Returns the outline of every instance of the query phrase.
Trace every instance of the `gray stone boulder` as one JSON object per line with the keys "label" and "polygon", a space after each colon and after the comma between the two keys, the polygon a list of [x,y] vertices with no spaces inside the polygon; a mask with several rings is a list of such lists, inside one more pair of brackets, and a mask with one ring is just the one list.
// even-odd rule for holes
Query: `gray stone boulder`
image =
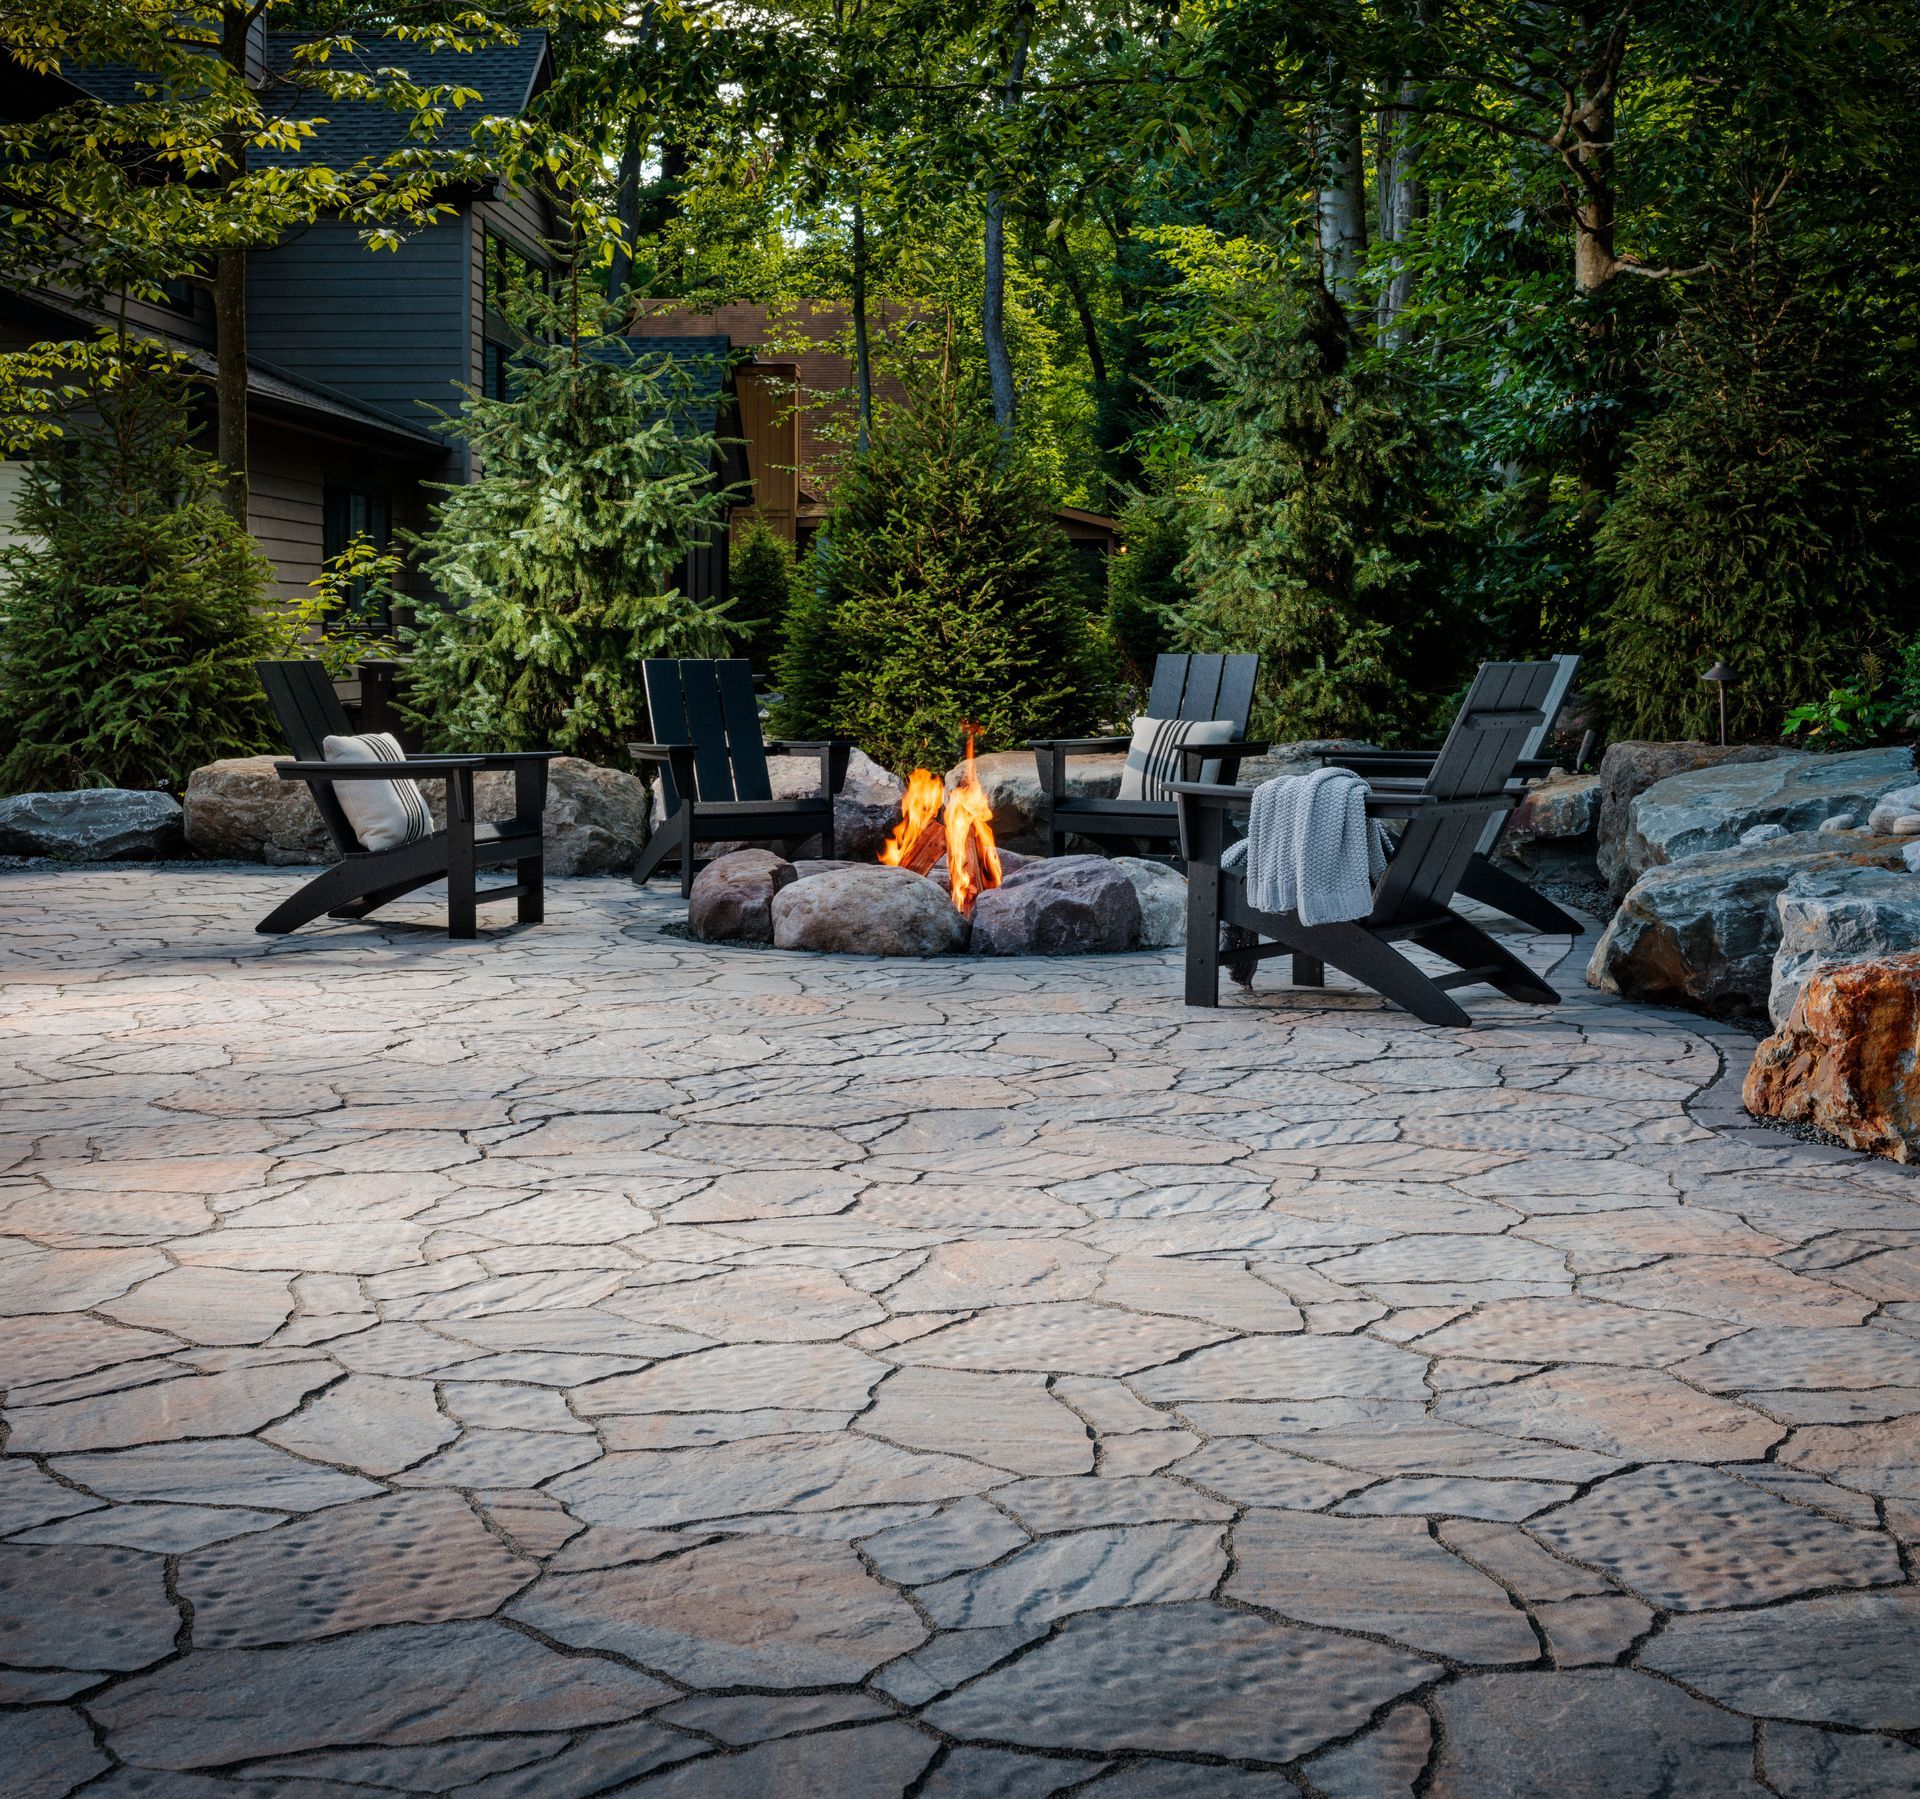
{"label": "gray stone boulder", "polygon": [[[834,806],[836,859],[860,862],[872,861],[899,820],[904,782],[859,750],[850,753],[847,772]],[[775,799],[814,797],[820,793],[820,766],[818,756],[773,756],[769,758],[770,785]],[[820,847],[816,839],[801,849]]]}
{"label": "gray stone boulder", "polygon": [[931,956],[958,952],[967,946],[967,920],[954,908],[943,889],[909,870],[871,865],[859,865],[829,870],[784,886],[772,900],[773,941],[779,949],[882,956]]}
{"label": "gray stone boulder", "polygon": [[1907,836],[1920,834],[1920,782],[1895,789],[1881,796],[1868,817],[1867,828],[1874,833]]}
{"label": "gray stone boulder", "polygon": [[1724,764],[1672,775],[1641,792],[1631,803],[1620,853],[1622,871],[1632,880],[1649,868],[1734,845],[1755,826],[1778,823],[1794,834],[1816,832],[1834,817],[1867,818],[1884,796],[1914,783],[1912,749],[1897,746],[1837,754],[1783,753],[1763,761]]}
{"label": "gray stone boulder", "polygon": [[1187,885],[1185,878],[1169,865],[1143,858],[1113,857],[1112,865],[1125,873],[1134,886],[1141,913],[1141,943],[1145,948],[1162,948],[1186,943]]}
{"label": "gray stone boulder", "polygon": [[1793,875],[1776,901],[1781,940],[1773,960],[1768,1008],[1775,1031],[1785,1030],[1795,1002],[1810,978],[1840,965],[1876,960],[1920,949],[1920,884],[1911,873],[1845,864],[1836,867]]}
{"label": "gray stone boulder", "polygon": [[1572,775],[1556,771],[1532,786],[1512,815],[1495,851],[1495,859],[1524,877],[1544,875],[1588,881],[1597,880],[1598,828],[1600,809],[1600,775]]}
{"label": "gray stone boulder", "polygon": [[1627,848],[1632,803],[1655,784],[1681,773],[1728,764],[1740,765],[1776,759],[1791,753],[1772,746],[1717,746],[1691,741],[1657,742],[1625,740],[1609,745],[1599,767],[1600,794],[1597,827],[1597,861],[1601,879],[1609,885],[1618,899],[1646,865],[1628,867]]}
{"label": "gray stone boulder", "polygon": [[[626,872],[632,867],[649,840],[651,808],[648,783],[639,775],[571,757],[560,757],[550,763],[547,796],[543,814],[546,872],[554,877]],[[481,819],[511,818],[515,809],[514,778],[511,773],[487,773],[475,778],[475,811]],[[445,794],[444,783],[429,783],[425,789],[439,823]]]}
{"label": "gray stone boulder", "polygon": [[1322,766],[1322,755],[1377,750],[1377,746],[1362,740],[1342,739],[1316,739],[1312,740],[1290,740],[1271,743],[1266,754],[1242,762],[1237,778],[1238,785],[1256,786],[1269,779],[1308,773]]}
{"label": "gray stone boulder", "polygon": [[[996,843],[1001,848],[1042,856],[1048,852],[1049,804],[1041,790],[1035,754],[1029,750],[1010,750],[977,757],[975,765],[977,777],[989,800]],[[1116,795],[1125,763],[1125,754],[1074,756],[1067,761],[1066,791],[1077,798],[1111,798]],[[964,779],[964,762],[947,771],[946,787],[950,793]]]}
{"label": "gray stone boulder", "polygon": [[71,791],[31,792],[0,799],[0,853],[87,862],[147,859],[183,853],[182,805],[169,794],[152,790],[84,789]]}
{"label": "gray stone boulder", "polygon": [[1683,1006],[1715,1016],[1755,1021],[1766,1017],[1781,929],[1776,900],[1796,875],[1900,867],[1900,839],[1861,837],[1839,839],[1805,831],[1759,845],[1706,852],[1648,870],[1634,884],[1593,951],[1587,971],[1588,984],[1636,1001]]}
{"label": "gray stone boulder", "polygon": [[286,757],[262,756],[221,760],[194,770],[189,778],[184,807],[184,830],[189,847],[203,857],[265,863],[279,866],[326,863],[336,860],[336,854],[305,783],[282,781],[273,770],[275,762]]}
{"label": "gray stone boulder", "polygon": [[1135,886],[1128,873],[1106,858],[1088,855],[1036,860],[1009,874],[1000,886],[981,894],[974,907],[972,942],[974,953],[992,955],[1061,955],[1122,952],[1142,946],[1142,915]]}
{"label": "gray stone boulder", "polygon": [[770,943],[774,940],[772,905],[778,893],[798,878],[794,865],[766,851],[749,849],[720,857],[703,866],[694,880],[689,904],[688,927],[692,936],[703,941],[735,941]]}

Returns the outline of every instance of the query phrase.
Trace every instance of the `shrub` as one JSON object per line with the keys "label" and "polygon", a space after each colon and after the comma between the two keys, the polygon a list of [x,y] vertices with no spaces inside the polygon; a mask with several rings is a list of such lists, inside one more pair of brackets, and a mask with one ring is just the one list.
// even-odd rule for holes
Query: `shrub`
{"label": "shrub", "polygon": [[1211,354],[1214,394],[1185,408],[1200,471],[1191,491],[1193,546],[1180,570],[1194,594],[1182,616],[1182,638],[1192,650],[1260,653],[1263,658],[1252,729],[1258,734],[1286,738],[1353,735],[1388,743],[1422,734],[1439,701],[1458,684],[1463,648],[1442,599],[1447,537],[1425,488],[1431,458],[1421,429],[1385,376],[1364,364],[1340,308],[1316,285],[1274,304],[1266,294],[1222,334]]}
{"label": "shrub", "polygon": [[0,554],[0,785],[0,792],[94,786],[181,789],[193,768],[214,759],[262,752],[274,741],[253,664],[289,650],[287,627],[264,606],[269,566],[227,508],[218,467],[192,444],[181,379],[163,359],[112,350],[87,363],[56,454],[26,466],[16,521],[23,538]]}
{"label": "shrub", "polygon": [[646,734],[640,662],[647,657],[702,657],[725,653],[732,628],[724,607],[695,603],[676,588],[677,573],[689,549],[722,528],[728,495],[711,480],[715,438],[694,422],[695,399],[669,360],[607,338],[526,346],[512,398],[468,397],[456,427],[478,456],[479,479],[446,489],[433,528],[416,541],[424,568],[446,599],[400,633],[413,650],[408,708],[431,747],[509,750],[550,748],[624,767],[626,743]]}
{"label": "shrub", "polygon": [[1018,747],[1030,737],[1081,729],[1101,699],[1094,632],[1065,541],[1031,466],[983,412],[949,394],[889,411],[871,442],[843,474],[788,618],[776,728],[795,737],[831,732],[853,737],[876,759],[902,772],[919,763],[942,769],[958,758],[967,720],[980,726],[982,751]]}
{"label": "shrub", "polygon": [[756,673],[771,673],[782,641],[784,622],[792,602],[796,576],[793,547],[760,516],[754,513],[730,547],[730,616],[735,628],[747,635],[742,649]]}
{"label": "shrub", "polygon": [[1179,571],[1191,547],[1186,513],[1176,500],[1144,498],[1131,505],[1121,520],[1122,547],[1110,569],[1106,624],[1108,637],[1129,687],[1142,693],[1148,688],[1157,656],[1174,647],[1187,590]]}
{"label": "shrub", "polygon": [[[1879,681],[1862,673],[1892,661],[1917,623],[1916,460],[1889,381],[1868,375],[1872,333],[1800,286],[1796,271],[1762,234],[1745,240],[1684,310],[1661,373],[1665,409],[1630,445],[1620,490],[1599,531],[1598,552],[1617,589],[1600,625],[1604,667],[1595,684],[1616,734],[1659,738],[1708,737],[1717,733],[1716,700],[1699,675],[1722,657],[1736,670],[1727,692],[1730,735],[1772,738],[1796,704],[1824,713],[1836,692],[1864,704]],[[1872,735],[1873,722],[1859,717],[1824,738]]]}

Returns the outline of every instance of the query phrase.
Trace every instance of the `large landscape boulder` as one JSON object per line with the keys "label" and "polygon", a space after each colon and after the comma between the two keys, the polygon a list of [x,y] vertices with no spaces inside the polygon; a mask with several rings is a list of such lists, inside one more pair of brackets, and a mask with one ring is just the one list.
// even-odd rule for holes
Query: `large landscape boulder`
{"label": "large landscape boulder", "polygon": [[[651,801],[647,782],[636,774],[571,757],[560,757],[549,763],[548,790],[543,814],[546,872],[553,877],[625,872],[631,868],[648,842]],[[475,811],[481,819],[511,818],[515,808],[514,777],[509,773],[485,773],[475,779]],[[426,789],[438,823],[443,821],[444,783],[430,783]]]}
{"label": "large landscape boulder", "polygon": [[692,936],[703,941],[774,942],[772,906],[778,893],[799,878],[793,864],[769,852],[751,849],[720,856],[702,868],[693,882],[687,925]]}
{"label": "large landscape boulder", "polygon": [[1113,866],[1125,873],[1134,886],[1141,913],[1141,944],[1147,948],[1162,948],[1186,943],[1187,885],[1185,878],[1168,864],[1143,858],[1113,857]]}
{"label": "large landscape boulder", "polygon": [[1656,784],[1680,773],[1727,764],[1740,765],[1775,759],[1787,753],[1773,746],[1716,746],[1690,741],[1660,742],[1625,740],[1608,745],[1600,763],[1597,859],[1601,879],[1611,886],[1617,899],[1644,868],[1644,863],[1628,869],[1627,842],[1632,802]]}
{"label": "large landscape boulder", "polygon": [[1745,1106],[1756,1116],[1812,1126],[1856,1148],[1904,1162],[1920,1161],[1920,1068],[1916,1068],[1915,1044],[1920,1041],[1920,952],[1833,967],[1810,977],[1783,1028],[1761,1043],[1744,1082]]}
{"label": "large landscape boulder", "polygon": [[1544,876],[1596,881],[1601,780],[1598,774],[1572,775],[1557,771],[1533,785],[1511,816],[1494,857],[1523,877]]}
{"label": "large landscape boulder", "polygon": [[1362,740],[1344,739],[1282,740],[1271,743],[1266,754],[1242,761],[1235,784],[1254,787],[1272,778],[1308,773],[1322,766],[1322,755],[1374,750],[1378,747]]}
{"label": "large landscape boulder", "polygon": [[1592,953],[1586,976],[1590,985],[1641,1002],[1685,1006],[1714,1016],[1758,1020],[1766,1016],[1781,928],[1776,900],[1795,876],[1901,868],[1902,839],[1805,832],[1759,844],[1709,852],[1647,870],[1632,887]]}
{"label": "large landscape boulder", "polygon": [[168,793],[148,790],[84,789],[71,791],[31,792],[0,799],[0,854],[47,857],[84,862],[147,859],[183,853],[182,806]]}
{"label": "large landscape boulder", "polygon": [[265,755],[221,760],[194,770],[189,778],[184,807],[184,832],[190,848],[203,857],[280,865],[324,864],[338,859],[305,783],[281,780],[274,771],[275,762],[286,758]]}
{"label": "large landscape boulder", "polygon": [[[988,797],[997,846],[1043,857],[1048,852],[1049,804],[1041,789],[1035,754],[1030,750],[1010,750],[977,757],[975,764],[976,776]],[[1073,756],[1067,760],[1066,791],[1077,798],[1113,798],[1117,793],[1125,762],[1125,754]],[[965,778],[964,762],[949,770],[944,780],[949,793]]]}
{"label": "large landscape boulder", "polygon": [[967,943],[967,922],[953,906],[943,888],[906,869],[868,865],[831,869],[782,887],[772,900],[773,941],[778,949],[885,956],[931,956],[962,951]]}
{"label": "large landscape boulder", "polygon": [[1781,939],[1773,961],[1768,1010],[1775,1030],[1785,1029],[1798,997],[1811,977],[1839,965],[1868,961],[1920,950],[1920,880],[1905,872],[1849,866],[1795,874],[1777,900]]}
{"label": "large landscape boulder", "polygon": [[[905,783],[857,748],[850,753],[847,772],[834,806],[836,858],[861,862],[873,860],[898,821]],[[775,756],[768,757],[769,775],[774,799],[816,797],[820,791],[820,764],[818,756]]]}
{"label": "large landscape boulder", "polygon": [[1846,818],[1865,823],[1883,796],[1914,784],[1913,753],[1907,745],[1836,754],[1786,753],[1764,761],[1706,767],[1671,776],[1647,788],[1631,803],[1620,852],[1622,868],[1631,880],[1650,868],[1737,844],[1748,831],[1776,823],[1790,833],[1817,832],[1829,819]]}
{"label": "large landscape boulder", "polygon": [[1142,946],[1141,906],[1129,873],[1106,858],[1088,855],[1033,861],[1007,875],[1001,886],[981,894],[974,908],[972,942],[975,953],[993,955],[1060,955],[1122,952]]}

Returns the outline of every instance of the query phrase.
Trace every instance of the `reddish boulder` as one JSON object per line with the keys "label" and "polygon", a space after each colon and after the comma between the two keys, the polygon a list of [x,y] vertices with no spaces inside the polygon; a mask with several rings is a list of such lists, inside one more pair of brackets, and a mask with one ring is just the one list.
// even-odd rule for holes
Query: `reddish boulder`
{"label": "reddish boulder", "polygon": [[1920,1070],[1916,1069],[1916,1045],[1920,1043],[1920,951],[1839,966],[1815,974],[1802,990],[1785,1027],[1761,1043],[1745,1081],[1743,1100],[1753,1115],[1810,1125],[1856,1148],[1904,1162],[1920,1161]]}

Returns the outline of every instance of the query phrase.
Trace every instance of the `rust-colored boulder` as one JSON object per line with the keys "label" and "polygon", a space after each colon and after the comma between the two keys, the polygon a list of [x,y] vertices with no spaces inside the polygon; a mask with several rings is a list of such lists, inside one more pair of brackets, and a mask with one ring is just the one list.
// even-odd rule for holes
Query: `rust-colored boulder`
{"label": "rust-colored boulder", "polygon": [[1916,1070],[1916,1046],[1920,1046],[1920,951],[1833,967],[1814,975],[1802,990],[1785,1027],[1761,1043],[1744,1083],[1744,1101],[1753,1115],[1813,1126],[1856,1148],[1904,1162],[1920,1161],[1920,1071]]}

